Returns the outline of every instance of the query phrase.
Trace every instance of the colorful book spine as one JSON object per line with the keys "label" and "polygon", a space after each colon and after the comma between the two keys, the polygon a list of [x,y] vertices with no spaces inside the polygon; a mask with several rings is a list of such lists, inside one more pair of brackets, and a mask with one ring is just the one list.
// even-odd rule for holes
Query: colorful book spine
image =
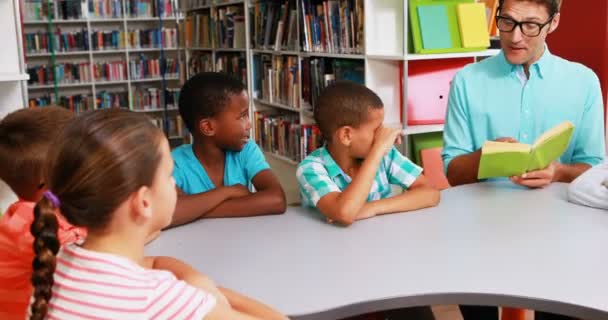
{"label": "colorful book spine", "polygon": [[96,98],[96,104],[97,108],[126,108],[128,105],[127,96],[127,92],[114,92],[102,91],[97,93]]}
{"label": "colorful book spine", "polygon": [[299,115],[291,115],[281,114],[277,112],[270,111],[268,112],[256,112],[254,115],[254,137],[256,142],[264,151],[282,156],[297,162],[301,161],[309,154],[321,146],[322,142],[320,131],[316,125],[305,125],[299,124]]}
{"label": "colorful book spine", "polygon": [[104,50],[121,49],[125,48],[124,40],[125,38],[125,32],[117,30],[105,31],[96,31],[91,32],[91,44],[92,50],[102,51]]}
{"label": "colorful book spine", "polygon": [[303,108],[313,112],[319,95],[324,88],[338,80],[343,80],[355,82],[360,84],[364,84],[364,64],[363,60],[347,59],[319,58],[305,58],[302,62],[302,96]]}
{"label": "colorful book spine", "polygon": [[[138,57],[140,58],[129,61],[130,72],[131,80],[147,79],[152,78],[160,78],[162,74],[161,69],[161,59],[151,59],[142,54]],[[171,58],[165,60],[166,64],[165,77],[177,77],[179,73],[179,61]]]}
{"label": "colorful book spine", "polygon": [[63,84],[86,83],[91,82],[90,67],[89,63],[82,62],[84,63],[62,63],[56,64],[54,70],[53,70],[52,66],[46,65],[38,65],[27,68],[27,71],[30,77],[28,81],[28,85],[54,85],[55,76],[58,84]]}
{"label": "colorful book spine", "polygon": [[24,33],[26,53],[50,53],[50,46],[52,41],[54,52],[87,51],[89,46],[87,32],[86,28],[80,31],[72,32],[62,32],[58,29],[53,35],[53,38],[49,32]]}
{"label": "colorful book spine", "polygon": [[359,54],[363,53],[363,20],[364,22],[363,0],[327,0],[313,4],[313,0],[301,0],[301,19],[304,32],[303,31],[302,47],[304,51],[313,52],[321,52],[345,54]]}
{"label": "colorful book spine", "polygon": [[97,82],[122,81],[127,79],[126,75],[126,63],[123,61],[111,61],[109,62],[98,62],[93,65],[93,71],[95,78],[96,83]]}
{"label": "colorful book spine", "polygon": [[247,83],[247,78],[246,59],[244,54],[238,53],[229,53],[227,54],[222,54],[217,56],[215,64],[215,71],[220,72],[224,72],[229,74],[240,80],[245,84]]}
{"label": "colorful book spine", "polygon": [[122,5],[120,0],[88,0],[87,4],[89,11],[89,18],[100,19],[120,18],[123,16]]}
{"label": "colorful book spine", "polygon": [[253,9],[253,31],[252,40],[256,48],[264,49],[283,50],[294,50],[297,42],[297,9],[295,0],[284,0],[279,2],[266,0],[255,3]]}
{"label": "colorful book spine", "polygon": [[165,48],[178,48],[178,33],[176,28],[162,28],[160,29],[138,29],[130,30],[126,33],[125,37],[128,44],[129,48],[160,48],[161,46]]}
{"label": "colorful book spine", "polygon": [[56,100],[58,105],[77,113],[92,110],[94,109],[94,102],[92,96],[84,95],[63,95],[56,99],[54,94],[50,94],[39,97],[34,98],[30,98],[28,102],[29,107],[37,107],[53,105]]}
{"label": "colorful book spine", "polygon": [[192,76],[201,72],[209,72],[213,71],[214,64],[212,56],[210,53],[194,52],[193,56],[192,56],[188,62],[188,74]]}
{"label": "colorful book spine", "polygon": [[283,104],[297,109],[300,107],[299,90],[299,71],[297,57],[293,56],[283,56],[257,55],[254,58],[254,97],[260,99],[270,102]]}
{"label": "colorful book spine", "polygon": [[127,3],[127,8],[128,16],[132,18],[140,18],[163,17],[174,17],[174,7],[176,7],[174,0],[128,0]]}

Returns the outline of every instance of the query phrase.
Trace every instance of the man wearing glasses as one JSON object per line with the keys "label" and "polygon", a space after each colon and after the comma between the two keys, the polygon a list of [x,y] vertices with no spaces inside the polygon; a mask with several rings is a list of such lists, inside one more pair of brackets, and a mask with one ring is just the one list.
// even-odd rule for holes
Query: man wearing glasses
{"label": "man wearing glasses", "polygon": [[[559,26],[561,0],[499,0],[499,8],[496,20],[500,35],[502,50],[498,55],[466,67],[454,77],[449,97],[445,128],[443,157],[447,178],[452,186],[476,182],[482,144],[488,140],[531,143],[545,131],[567,119],[575,125],[575,131],[568,149],[560,159],[545,169],[510,178],[516,184],[532,188],[544,187],[555,181],[570,182],[592,166],[601,162],[605,153],[602,95],[598,78],[591,70],[579,64],[567,61],[551,54],[545,43],[546,37]],[[489,320],[498,319],[498,310],[494,307],[460,307],[465,320],[480,319]],[[537,312],[536,319],[569,319]],[[572,45],[576,45],[578,39],[572,39]]]}

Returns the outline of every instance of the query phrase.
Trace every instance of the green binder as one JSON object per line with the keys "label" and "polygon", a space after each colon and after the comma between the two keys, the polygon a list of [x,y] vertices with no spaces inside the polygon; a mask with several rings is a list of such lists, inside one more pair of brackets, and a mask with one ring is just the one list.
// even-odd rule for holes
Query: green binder
{"label": "green binder", "polygon": [[539,137],[533,145],[518,143],[497,142],[491,141],[486,142],[482,148],[482,155],[480,161],[478,173],[478,179],[483,179],[497,177],[505,177],[518,176],[528,172],[546,168],[554,161],[558,159],[566,150],[570,142],[574,129],[572,122],[566,121],[549,130]]}
{"label": "green binder", "polygon": [[419,5],[417,8],[417,13],[419,18],[422,43],[423,49],[448,49],[453,47],[448,23],[447,9],[445,5]]}
{"label": "green binder", "polygon": [[[486,47],[474,48],[464,48],[462,44],[456,10],[457,5],[461,3],[472,3],[477,2],[474,0],[409,0],[409,22],[410,38],[413,46],[409,46],[411,52],[419,54],[426,54],[449,53],[482,51],[487,49]],[[425,48],[423,44],[423,33],[421,29],[421,23],[418,12],[418,6],[444,6],[446,11],[448,28],[452,46],[451,48],[437,48],[433,49]],[[427,25],[425,20],[423,27]]]}

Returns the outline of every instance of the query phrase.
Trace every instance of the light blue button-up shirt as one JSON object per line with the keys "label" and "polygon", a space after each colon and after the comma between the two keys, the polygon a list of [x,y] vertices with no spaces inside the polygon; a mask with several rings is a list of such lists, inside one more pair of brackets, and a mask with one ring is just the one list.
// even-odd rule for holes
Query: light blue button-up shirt
{"label": "light blue button-up shirt", "polygon": [[595,73],[583,65],[565,60],[551,54],[547,48],[542,57],[530,67],[528,80],[523,82],[518,75],[523,72],[521,65],[513,65],[508,62],[502,52],[498,55],[467,66],[457,73],[453,80],[449,97],[444,136],[443,160],[446,172],[450,161],[456,157],[473,152],[481,148],[484,142],[502,137],[512,137],[523,143],[532,144],[545,131],[566,120],[571,121],[575,127],[573,137],[569,146],[559,161],[566,164],[581,163],[596,165],[604,159],[605,151],[603,102],[599,81]]}

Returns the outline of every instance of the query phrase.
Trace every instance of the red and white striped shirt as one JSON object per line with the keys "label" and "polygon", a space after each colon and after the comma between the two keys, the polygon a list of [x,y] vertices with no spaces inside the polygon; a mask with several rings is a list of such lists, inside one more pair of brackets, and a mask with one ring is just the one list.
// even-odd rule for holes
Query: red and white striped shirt
{"label": "red and white striped shirt", "polygon": [[90,251],[73,244],[64,246],[58,254],[51,299],[49,305],[47,319],[163,319],[203,319],[217,303],[212,295],[179,280],[170,272],[146,269],[125,258],[114,255]]}

